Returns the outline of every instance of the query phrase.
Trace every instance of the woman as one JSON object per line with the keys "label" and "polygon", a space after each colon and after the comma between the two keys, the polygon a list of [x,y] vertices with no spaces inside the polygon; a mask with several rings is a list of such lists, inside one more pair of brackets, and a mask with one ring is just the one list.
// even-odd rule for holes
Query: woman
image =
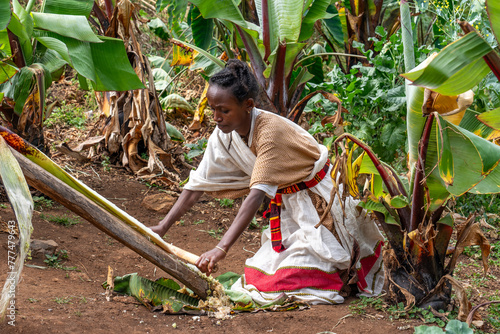
{"label": "woman", "polygon": [[263,232],[261,248],[254,256],[246,261],[245,274],[231,289],[248,292],[257,303],[266,304],[285,293],[311,303],[343,303],[340,291],[355,282],[360,292],[370,295],[380,293],[384,279],[381,255],[382,237],[375,224],[365,213],[356,207],[356,202],[347,199],[344,208],[345,218],[337,198],[329,215],[329,229],[323,224],[319,224],[321,215],[330,199],[332,185],[327,147],[319,145],[309,133],[296,124],[280,116],[255,108],[254,101],[259,90],[256,80],[245,63],[237,60],[230,60],[224,69],[211,78],[207,95],[208,103],[213,112],[217,127],[211,135],[203,158],[197,170],[191,172],[189,180],[174,207],[160,223],[151,229],[162,236],[206,191],[219,198],[236,198],[248,194],[232,224],[215,248],[201,255],[196,264],[201,271],[210,273],[217,262],[223,259],[233,244],[247,227],[259,208],[265,196],[272,198],[270,228]]}

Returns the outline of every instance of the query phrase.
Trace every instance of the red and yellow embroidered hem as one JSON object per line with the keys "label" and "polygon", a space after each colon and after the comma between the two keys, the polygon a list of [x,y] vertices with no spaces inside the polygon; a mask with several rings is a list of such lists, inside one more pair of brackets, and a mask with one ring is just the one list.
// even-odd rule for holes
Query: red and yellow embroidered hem
{"label": "red and yellow embroidered hem", "polygon": [[311,180],[297,183],[293,185],[278,190],[275,196],[271,201],[268,210],[264,214],[265,218],[269,217],[270,219],[271,238],[273,251],[282,252],[285,248],[282,243],[282,237],[281,233],[280,220],[282,200],[282,194],[292,194],[315,186],[323,180],[329,169],[330,165],[330,160],[328,159],[324,166]]}

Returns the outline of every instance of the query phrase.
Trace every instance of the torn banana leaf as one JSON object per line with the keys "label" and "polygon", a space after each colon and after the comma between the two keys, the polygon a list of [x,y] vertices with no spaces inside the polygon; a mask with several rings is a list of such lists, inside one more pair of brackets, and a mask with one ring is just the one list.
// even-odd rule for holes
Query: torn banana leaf
{"label": "torn banana leaf", "polygon": [[[5,245],[8,251],[8,258],[6,258],[8,271],[5,284],[0,299],[0,321],[5,318],[7,309],[11,300],[14,296],[10,291],[16,291],[20,278],[26,256],[30,246],[30,237],[33,229],[31,221],[32,217],[32,211],[34,206],[28,186],[26,182],[22,171],[16,159],[13,155],[4,139],[0,135],[0,176],[17,220],[18,235],[9,232],[8,240]],[[11,232],[14,232],[14,225],[9,224],[12,228]]]}

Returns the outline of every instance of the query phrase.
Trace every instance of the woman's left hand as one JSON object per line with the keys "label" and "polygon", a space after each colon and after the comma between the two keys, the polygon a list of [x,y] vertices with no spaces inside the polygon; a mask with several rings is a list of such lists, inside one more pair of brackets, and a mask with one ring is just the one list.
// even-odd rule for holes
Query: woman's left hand
{"label": "woman's left hand", "polygon": [[226,254],[221,250],[217,248],[215,248],[211,250],[202,254],[196,262],[195,265],[204,273],[206,273],[211,274],[214,270],[216,266],[216,263],[225,258]]}

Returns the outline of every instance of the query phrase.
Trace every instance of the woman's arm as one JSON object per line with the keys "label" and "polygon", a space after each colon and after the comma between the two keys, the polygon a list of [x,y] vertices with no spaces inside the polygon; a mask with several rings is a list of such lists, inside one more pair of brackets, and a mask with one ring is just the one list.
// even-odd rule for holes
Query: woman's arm
{"label": "woman's arm", "polygon": [[250,193],[244,201],[237,215],[228,230],[215,248],[201,255],[196,264],[196,265],[202,272],[211,273],[214,268],[216,263],[224,258],[228,250],[236,241],[243,232],[248,226],[259,208],[265,196],[265,192],[258,189],[251,189]]}
{"label": "woman's arm", "polygon": [[168,213],[164,219],[160,221],[158,225],[151,227],[151,230],[156,233],[163,237],[170,227],[175,222],[187,211],[195,204],[204,192],[202,191],[194,191],[184,189],[178,199],[172,208]]}

